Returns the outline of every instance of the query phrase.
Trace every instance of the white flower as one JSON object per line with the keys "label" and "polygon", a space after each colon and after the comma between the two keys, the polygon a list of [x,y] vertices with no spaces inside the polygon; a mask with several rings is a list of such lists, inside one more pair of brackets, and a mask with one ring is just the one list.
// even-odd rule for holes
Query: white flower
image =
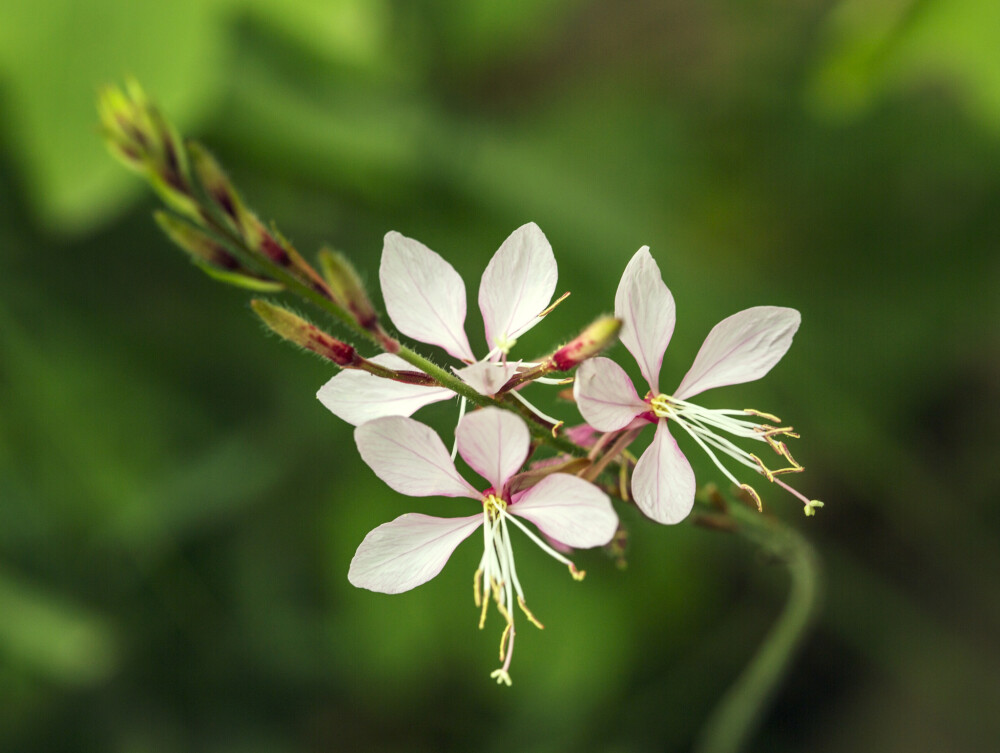
{"label": "white flower", "polygon": [[481,491],[461,477],[437,433],[408,417],[388,416],[363,424],[354,431],[361,458],[395,491],[411,496],[467,497],[476,501],[482,510],[470,517],[444,518],[408,513],[369,532],[351,562],[348,578],[355,586],[390,594],[407,591],[437,576],[458,544],[482,525],[485,549],[475,576],[475,603],[481,609],[480,628],[484,623],[490,598],[506,621],[500,647],[502,666],[490,675],[507,686],[515,634],[515,602],[533,624],[543,627],[528,610],[515,566],[511,538],[511,526],[518,528],[545,552],[568,567],[576,580],[583,577],[570,560],[547,545],[519,519],[532,522],[543,534],[571,547],[586,548],[607,544],[617,531],[617,517],[607,496],[595,486],[575,476],[554,473],[526,490],[511,492],[512,483],[528,455],[530,439],[527,427],[518,416],[498,408],[486,408],[466,415],[455,430],[458,449],[465,461],[490,484]]}
{"label": "white flower", "polygon": [[[787,352],[801,319],[795,309],[768,306],[754,307],[732,315],[715,326],[705,340],[692,365],[673,394],[661,393],[658,380],[663,357],[675,325],[675,303],[647,246],[638,250],[624,272],[616,295],[615,314],[624,321],[619,338],[636,359],[650,391],[641,399],[624,369],[605,357],[586,360],[578,371],[573,391],[581,414],[592,427],[605,432],[639,428],[647,422],[657,424],[653,441],[637,462],[632,478],[632,494],[639,508],[654,521],[671,524],[683,520],[692,510],[695,494],[695,478],[691,466],[668,430],[671,421],[688,433],[732,482],[749,492],[760,506],[759,494],[747,484],[741,482],[719,461],[718,452],[757,472],[803,500],[807,516],[823,503],[809,500],[776,477],[804,470],[792,457],[781,437],[797,437],[790,427],[780,427],[778,418],[755,410],[706,409],[688,401],[694,395],[716,387],[756,380],[764,376]],[[783,467],[772,470],[756,455],[739,447],[723,434],[764,443],[780,457]]]}
{"label": "white flower", "polygon": [[[481,361],[476,359],[465,331],[466,303],[465,284],[455,269],[439,255],[417,241],[393,231],[386,234],[379,275],[387,313],[399,332],[423,343],[439,346],[464,365],[455,368],[456,375],[483,395],[492,395],[515,374],[517,364],[507,362],[506,355],[518,338],[534,326],[548,308],[557,282],[557,265],[550,245],[538,226],[531,222],[515,230],[501,245],[483,273],[479,291],[479,304],[484,323],[487,354]],[[317,397],[333,414],[354,425],[386,415],[408,416],[422,406],[454,397],[454,393],[444,388],[411,385],[375,377],[363,371],[349,370],[336,375],[319,390]],[[391,368],[413,368],[397,357],[382,355],[371,360]]]}

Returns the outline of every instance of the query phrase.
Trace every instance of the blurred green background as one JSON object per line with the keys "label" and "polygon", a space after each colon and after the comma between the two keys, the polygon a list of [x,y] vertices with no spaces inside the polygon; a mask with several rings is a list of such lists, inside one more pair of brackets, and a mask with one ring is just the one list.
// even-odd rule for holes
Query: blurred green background
{"label": "blurred green background", "polygon": [[[263,335],[242,294],[202,276],[156,230],[151,193],[104,152],[93,104],[98,86],[134,74],[187,134],[203,140],[229,168],[247,201],[310,255],[324,241],[349,253],[374,282],[384,232],[394,228],[440,251],[465,277],[470,298],[469,333],[478,344],[477,278],[497,246],[513,228],[533,219],[554,245],[567,302],[518,346],[538,354],[612,306],[617,277],[636,248],[649,243],[679,306],[678,328],[664,365],[666,384],[681,377],[714,322],[750,304],[798,307],[804,322],[791,352],[765,381],[711,393],[710,404],[776,411],[804,435],[792,451],[808,469],[796,484],[827,507],[810,520],[793,499],[766,488],[765,505],[814,540],[825,563],[825,608],[750,748],[759,751],[995,751],[1000,743],[1000,532],[998,459],[1000,359],[1000,5],[993,0],[596,1],[142,0],[4,0],[0,5],[0,750],[24,752],[581,751],[685,751],[780,609],[788,577],[738,538],[686,525],[665,529],[622,511],[631,531],[628,569],[620,571],[599,551],[579,556],[589,578],[577,585],[532,546],[519,546],[519,570],[545,632],[521,631],[510,691],[492,685],[499,621],[478,632],[470,585],[477,547],[461,547],[440,577],[411,593],[390,597],[353,589],[345,578],[351,556],[368,529],[410,509],[444,513],[451,503],[415,502],[388,491],[356,457],[350,431],[313,398],[332,370]],[[420,416],[448,431],[455,407],[439,404]],[[701,481],[719,477],[706,462],[697,463]]]}

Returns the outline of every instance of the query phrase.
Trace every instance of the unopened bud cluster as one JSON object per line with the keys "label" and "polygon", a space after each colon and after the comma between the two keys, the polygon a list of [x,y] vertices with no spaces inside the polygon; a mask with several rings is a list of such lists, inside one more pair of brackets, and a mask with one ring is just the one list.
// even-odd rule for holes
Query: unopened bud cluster
{"label": "unopened bud cluster", "polygon": [[124,89],[107,86],[101,93],[98,107],[105,139],[110,151],[127,166],[143,175],[173,212],[156,212],[156,221],[169,239],[183,249],[200,269],[218,281],[261,292],[277,292],[296,285],[333,303],[343,320],[354,325],[387,352],[396,352],[400,344],[385,332],[357,274],[345,256],[326,251],[322,252],[323,276],[276,230],[268,227],[249,210],[219,162],[200,144],[184,141],[135,81],[129,81]]}

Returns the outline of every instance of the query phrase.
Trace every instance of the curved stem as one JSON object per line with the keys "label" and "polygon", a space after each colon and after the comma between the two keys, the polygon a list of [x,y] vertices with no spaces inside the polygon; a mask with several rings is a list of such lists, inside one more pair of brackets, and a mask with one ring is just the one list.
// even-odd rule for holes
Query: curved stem
{"label": "curved stem", "polygon": [[791,579],[789,594],[784,608],[752,659],[709,716],[695,748],[696,753],[734,753],[742,748],[757,728],[779,683],[789,668],[796,651],[818,609],[820,598],[821,574],[818,556],[812,545],[798,532],[778,519],[762,515],[738,504],[730,505],[729,511],[736,520],[737,532],[783,562],[788,569]]}

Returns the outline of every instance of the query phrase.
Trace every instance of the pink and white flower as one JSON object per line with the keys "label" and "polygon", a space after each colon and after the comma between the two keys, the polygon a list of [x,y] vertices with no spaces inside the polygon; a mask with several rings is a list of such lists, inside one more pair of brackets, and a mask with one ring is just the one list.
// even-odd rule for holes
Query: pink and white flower
{"label": "pink and white flower", "polygon": [[[616,294],[615,313],[623,322],[620,339],[636,360],[650,391],[641,399],[624,369],[603,356],[582,363],[573,389],[580,412],[590,425],[601,431],[637,430],[648,422],[657,425],[653,442],[638,460],[632,476],[632,494],[639,508],[654,521],[669,524],[680,522],[692,511],[695,494],[695,478],[692,468],[668,430],[671,421],[687,433],[733,483],[750,493],[760,506],[760,499],[753,487],[741,482],[719,461],[717,451],[758,472],[803,500],[808,514],[823,503],[809,500],[775,477],[802,470],[780,437],[797,437],[790,427],[781,427],[779,418],[754,410],[706,409],[688,401],[697,394],[719,386],[753,381],[764,376],[786,354],[801,320],[795,309],[767,306],[750,308],[726,318],[712,329],[679,386],[670,395],[660,392],[659,377],[663,356],[674,330],[675,303],[647,246],[640,248],[626,268]],[[767,444],[788,465],[771,471],[756,454],[745,451],[722,433]]]}
{"label": "pink and white flower", "polygon": [[[422,243],[393,231],[386,234],[379,275],[387,313],[399,332],[416,340],[440,347],[464,365],[455,369],[456,374],[480,394],[492,395],[515,374],[517,364],[507,362],[506,355],[519,337],[538,323],[550,304],[557,281],[557,265],[549,242],[535,223],[529,223],[515,230],[500,246],[482,275],[478,300],[485,327],[486,357],[477,361],[465,331],[466,293],[464,282],[452,265]],[[355,425],[382,415],[411,415],[417,408],[455,396],[448,389],[410,385],[376,377],[362,371],[344,371],[330,379],[316,395],[333,414]],[[382,356],[372,360],[390,366],[402,359]]]}
{"label": "pink and white flower", "polygon": [[490,675],[500,683],[511,684],[509,672],[515,634],[515,603],[535,626],[543,627],[528,610],[514,562],[510,526],[518,528],[551,557],[568,566],[575,580],[584,577],[571,561],[548,545],[520,519],[531,522],[546,536],[574,548],[589,548],[609,543],[617,529],[617,517],[607,496],[597,487],[577,477],[554,472],[526,490],[509,491],[529,452],[529,430],[518,416],[498,408],[486,408],[466,415],[456,429],[457,448],[466,462],[490,484],[479,490],[460,475],[438,434],[410,417],[386,416],[357,427],[354,437],[363,460],[394,490],[410,496],[468,497],[481,506],[481,512],[467,517],[444,518],[408,513],[369,532],[351,562],[348,578],[353,585],[378,592],[392,594],[407,591],[430,580],[440,572],[457,545],[482,526],[485,549],[475,576],[474,602],[481,609],[480,624],[482,629],[491,597],[506,622],[500,645],[501,667]]}

